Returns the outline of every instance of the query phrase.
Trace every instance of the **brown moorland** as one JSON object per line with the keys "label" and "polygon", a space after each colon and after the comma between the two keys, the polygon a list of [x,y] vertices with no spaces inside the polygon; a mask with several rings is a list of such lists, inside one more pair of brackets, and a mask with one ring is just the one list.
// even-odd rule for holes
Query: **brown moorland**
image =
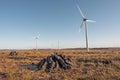
{"label": "brown moorland", "polygon": [[67,50],[59,50],[59,53],[63,54],[67,56],[71,57],[72,61],[72,68],[68,70],[64,70],[60,69],[50,70],[52,71],[48,73],[43,70],[45,70],[45,66],[40,70],[39,71],[35,71],[27,69],[22,69],[18,67],[21,65],[31,64],[33,63],[37,64],[40,60],[55,52],[58,52],[55,50],[36,50],[38,51],[32,50],[17,50],[15,51],[19,54],[16,56],[8,56],[11,51],[12,50],[1,50],[0,53],[0,80],[120,80],[120,49],[104,49],[90,50],[90,52],[86,52],[85,50],[69,50],[65,49]]}

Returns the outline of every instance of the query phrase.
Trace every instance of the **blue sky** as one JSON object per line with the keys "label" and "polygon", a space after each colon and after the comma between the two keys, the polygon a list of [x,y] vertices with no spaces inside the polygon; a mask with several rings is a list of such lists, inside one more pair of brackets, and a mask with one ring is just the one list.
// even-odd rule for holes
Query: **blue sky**
{"label": "blue sky", "polygon": [[84,15],[89,19],[95,20],[97,22],[95,23],[88,23],[88,30],[89,36],[88,34],[89,40],[89,46],[92,47],[120,47],[120,21],[120,4],[119,6],[120,0],[0,0],[0,49],[28,49],[35,48],[35,39],[32,37],[38,36],[36,35],[41,34],[39,39],[38,42],[38,47],[41,48],[57,48],[58,43],[58,39],[60,44],[60,48],[68,48],[73,47],[71,48],[78,47],[85,47],[85,35],[84,26],[81,31],[82,32],[78,32],[82,19],[79,12],[76,7],[76,4],[79,4],[80,8],[81,8]]}

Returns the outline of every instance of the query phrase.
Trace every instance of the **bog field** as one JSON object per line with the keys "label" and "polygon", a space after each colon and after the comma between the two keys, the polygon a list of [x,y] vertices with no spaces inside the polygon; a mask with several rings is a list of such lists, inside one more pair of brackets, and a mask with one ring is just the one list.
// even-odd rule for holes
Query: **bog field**
{"label": "bog field", "polygon": [[49,72],[45,72],[45,66],[40,70],[32,70],[25,68],[20,68],[20,65],[24,65],[35,64],[39,63],[42,59],[46,57],[55,52],[58,52],[57,50],[21,50],[17,50],[15,51],[19,54],[16,56],[9,56],[9,52],[10,54],[11,50],[1,50],[0,53],[0,80],[120,80],[120,49],[93,49],[88,52],[85,50],[59,50],[60,55],[61,54],[63,54],[70,57],[72,61],[71,64],[72,64],[72,68],[67,70],[59,69],[61,68],[53,69]]}

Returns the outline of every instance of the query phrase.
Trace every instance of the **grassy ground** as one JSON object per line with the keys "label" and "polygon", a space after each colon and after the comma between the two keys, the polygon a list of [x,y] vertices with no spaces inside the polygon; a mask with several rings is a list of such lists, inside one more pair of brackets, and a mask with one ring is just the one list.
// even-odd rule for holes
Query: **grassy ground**
{"label": "grassy ground", "polygon": [[14,56],[12,57],[8,56],[10,52],[11,51],[0,51],[0,80],[120,80],[120,50],[112,49],[108,49],[106,50],[91,50],[89,53],[83,50],[60,50],[59,52],[67,56],[70,56],[72,60],[72,69],[68,70],[64,70],[60,69],[53,70],[49,73],[47,73],[43,70],[45,70],[45,67],[42,68],[42,70],[36,71],[34,71],[26,69],[20,69],[19,66],[22,65],[30,64],[35,63],[37,64],[42,58],[46,57],[54,52],[55,51],[49,50],[40,50],[36,51],[30,50],[17,50],[18,54],[18,56]]}

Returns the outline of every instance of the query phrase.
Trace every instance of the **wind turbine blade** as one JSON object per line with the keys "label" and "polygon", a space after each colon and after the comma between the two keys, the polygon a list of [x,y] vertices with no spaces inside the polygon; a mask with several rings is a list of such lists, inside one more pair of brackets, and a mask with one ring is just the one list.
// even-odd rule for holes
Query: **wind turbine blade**
{"label": "wind turbine blade", "polygon": [[40,33],[37,37],[38,39],[40,37]]}
{"label": "wind turbine blade", "polygon": [[77,8],[81,15],[84,20],[85,17],[82,12],[78,4],[77,7]]}
{"label": "wind turbine blade", "polygon": [[90,20],[86,20],[86,22],[95,22],[97,21]]}
{"label": "wind turbine blade", "polygon": [[36,37],[31,37],[34,39],[36,39]]}
{"label": "wind turbine blade", "polygon": [[83,20],[79,28],[79,32],[80,32],[82,27],[83,27],[84,22]]}
{"label": "wind turbine blade", "polygon": [[40,37],[40,33],[38,36]]}

